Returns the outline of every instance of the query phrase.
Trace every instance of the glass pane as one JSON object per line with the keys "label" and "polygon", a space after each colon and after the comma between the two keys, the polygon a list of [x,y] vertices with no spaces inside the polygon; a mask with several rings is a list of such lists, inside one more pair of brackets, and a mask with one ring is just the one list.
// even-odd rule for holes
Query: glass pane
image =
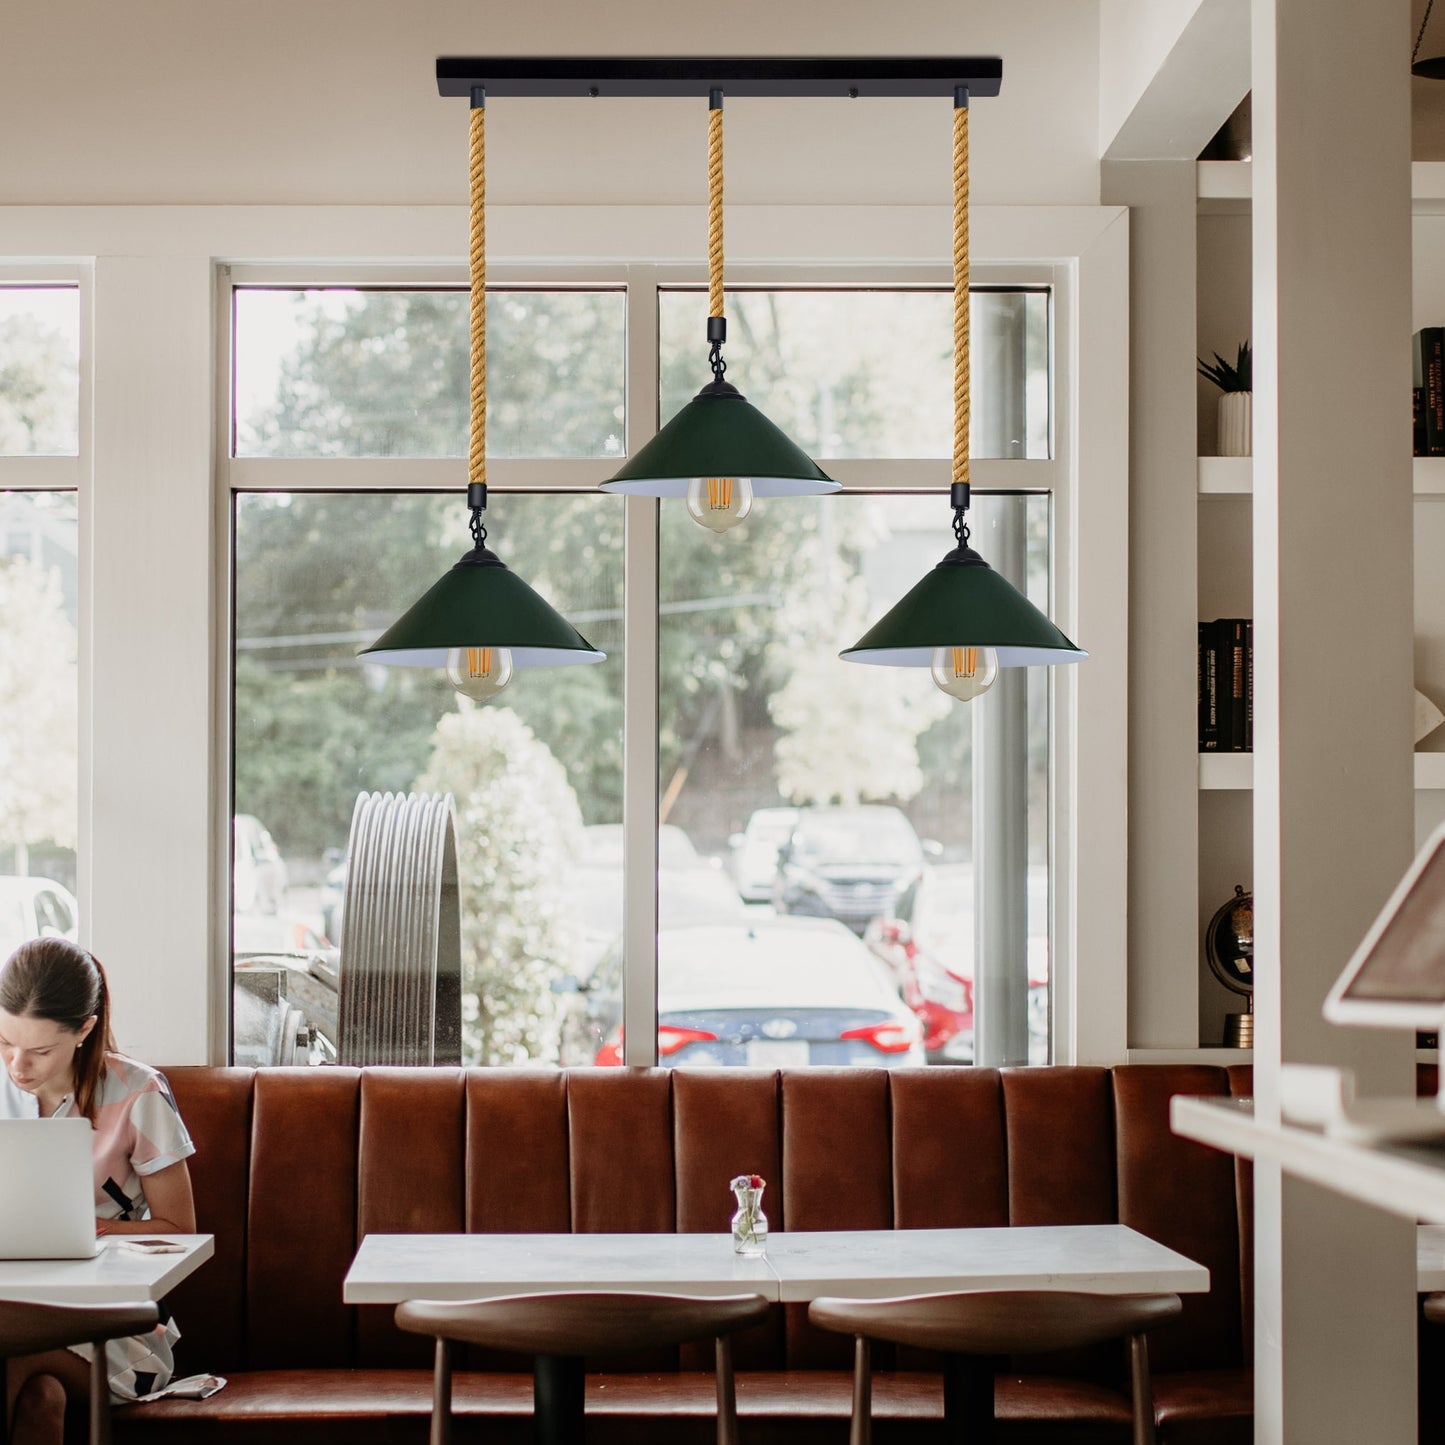
{"label": "glass pane", "polygon": [[[807,291],[728,291],[727,379],[811,456],[834,458],[941,458],[951,455],[953,434],[953,301],[951,291]],[[1049,453],[1048,292],[1043,290],[975,290],[971,294],[971,456],[982,458],[1047,458]],[[661,418],[669,420],[708,380],[705,290],[670,290],[661,295]]]}
{"label": "glass pane", "polygon": [[0,960],[27,938],[47,934],[77,938],[76,874],[78,743],[77,598],[77,510],[74,492],[0,492],[0,629],[6,640],[0,655],[0,903]]}
{"label": "glass pane", "polygon": [[[465,290],[238,289],[235,295],[235,455],[264,457],[459,457],[467,452],[470,390],[469,297]],[[489,290],[487,337],[488,456],[499,457],[621,457],[624,431],[625,299],[622,292]]]}
{"label": "glass pane", "polygon": [[75,286],[31,287],[0,287],[0,456],[78,456],[79,386],[79,292]]}
{"label": "glass pane", "polygon": [[[555,1063],[564,1001],[611,940],[621,913],[620,868],[589,871],[595,829],[615,828],[621,820],[622,506],[607,495],[492,495],[488,545],[609,656],[601,665],[518,670],[504,693],[483,707],[458,697],[441,671],[369,665],[355,653],[408,608],[467,548],[467,512],[459,495],[240,494],[236,500],[235,758],[236,872],[234,883],[238,1062],[263,1062],[266,1017],[242,1037],[240,991],[264,994],[268,975],[284,974],[325,1039],[313,1052],[318,1061],[336,1045],[336,944],[344,935],[345,852],[358,792],[451,792],[456,803],[462,909],[463,1057],[467,1063]],[[279,951],[306,954],[299,965],[242,957]]]}
{"label": "glass pane", "polygon": [[[971,1061],[974,1055],[975,841],[988,822],[979,815],[974,752],[980,705],[951,702],[920,669],[864,668],[837,657],[952,545],[947,504],[939,497],[851,495],[774,502],[718,542],[671,503],[661,506],[660,736],[663,837],[659,905],[659,1053],[663,1063],[692,1065],[873,1064]],[[976,766],[995,768],[1007,749],[1016,757],[1018,809],[1005,831],[1023,844],[1009,868],[1007,898],[1021,917],[1016,953],[1003,966],[1020,1009],[1032,997],[1033,1041],[1018,1037],[1018,1058],[1047,1059],[1047,897],[1048,669],[1013,670],[1027,705]],[[1028,591],[1046,608],[1049,500],[1035,497],[975,499],[974,540],[986,557],[1011,536],[1025,554]],[[611,997],[589,1020],[598,1062],[617,1062],[621,959],[613,952],[595,994]]]}

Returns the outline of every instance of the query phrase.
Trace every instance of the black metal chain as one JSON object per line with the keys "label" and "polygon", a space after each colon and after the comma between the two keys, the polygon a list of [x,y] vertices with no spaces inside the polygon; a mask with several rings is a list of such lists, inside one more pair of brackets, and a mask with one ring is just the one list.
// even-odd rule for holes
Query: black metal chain
{"label": "black metal chain", "polygon": [[954,511],[953,529],[958,547],[962,548],[967,547],[970,537],[970,531],[966,521],[966,508],[958,507]]}
{"label": "black metal chain", "polygon": [[722,357],[722,344],[721,340],[715,340],[712,344],[709,357],[709,361],[714,377],[714,381],[722,382],[726,368],[726,364]]}
{"label": "black metal chain", "polygon": [[1412,52],[1411,65],[1413,66],[1418,56],[1425,32],[1433,7],[1434,0],[1427,0],[1427,4],[1419,31],[1417,34]]}
{"label": "black metal chain", "polygon": [[475,549],[480,549],[484,547],[487,535],[487,530],[483,520],[483,508],[473,508],[471,516],[470,529]]}

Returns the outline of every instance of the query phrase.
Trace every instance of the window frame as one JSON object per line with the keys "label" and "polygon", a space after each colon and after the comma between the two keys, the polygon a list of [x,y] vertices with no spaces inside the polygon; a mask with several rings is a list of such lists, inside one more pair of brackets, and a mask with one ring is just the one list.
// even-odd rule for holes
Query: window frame
{"label": "window frame", "polygon": [[77,451],[71,456],[0,456],[0,491],[73,492],[77,502],[77,685],[78,689],[76,881],[77,929],[81,942],[87,942],[91,919],[92,786],[91,687],[92,667],[90,629],[87,624],[92,586],[91,498],[92,494],[93,268],[80,262],[7,262],[0,256],[0,284],[7,288],[72,287],[77,291],[79,318]]}
{"label": "window frame", "polygon": [[[626,496],[624,506],[624,814],[624,1065],[645,1067],[657,1064],[657,940],[658,672],[658,501]],[[230,524],[236,494],[261,491],[461,491],[466,479],[466,459],[233,457],[232,379],[234,292],[241,287],[344,286],[384,289],[466,286],[468,276],[462,267],[388,268],[237,266],[222,274],[218,288],[218,353],[221,357],[217,438],[218,511]],[[489,287],[622,289],[626,308],[625,454],[634,455],[657,431],[658,362],[659,300],[664,289],[705,287],[706,276],[698,266],[628,263],[615,266],[538,265],[488,265]],[[1060,456],[1058,351],[1062,327],[1060,291],[1071,279],[1052,265],[974,263],[970,280],[978,288],[1044,288],[1050,295],[1050,456],[1046,459],[974,459],[971,469],[976,493],[1043,493],[1052,499],[1051,595],[1059,597],[1058,559],[1070,555],[1067,457]],[[801,264],[729,266],[729,287],[805,291],[947,289],[953,281],[946,267],[911,265],[821,268]],[[951,476],[950,458],[818,459],[820,466],[848,492],[946,495]],[[489,490],[571,493],[592,491],[616,470],[616,458],[488,459]],[[1060,946],[1073,929],[1058,927],[1070,891],[1054,887],[1049,946],[1056,1018],[1064,1018],[1073,952]],[[234,595],[234,578],[225,600],[226,633],[219,644],[230,678],[226,762],[228,813],[234,764],[234,668],[230,620]],[[1059,855],[1053,774],[1059,751],[1052,751],[1048,849],[1051,878]],[[1051,738],[1066,724],[1070,687],[1050,688]],[[1063,1038],[1051,1043],[1051,1058],[1062,1059],[1075,1051]],[[940,507],[940,546],[947,542],[947,509]],[[230,991],[229,946],[221,955]],[[705,364],[705,343],[698,342],[699,374]],[[225,556],[233,557],[233,540],[227,531]]]}

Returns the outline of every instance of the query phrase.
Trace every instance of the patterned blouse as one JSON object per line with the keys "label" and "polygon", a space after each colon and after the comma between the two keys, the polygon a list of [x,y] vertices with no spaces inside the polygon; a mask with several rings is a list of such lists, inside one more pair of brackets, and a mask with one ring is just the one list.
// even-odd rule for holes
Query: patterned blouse
{"label": "patterned blouse", "polygon": [[[93,1145],[97,1219],[142,1220],[150,1215],[144,1196],[143,1178],[195,1154],[195,1147],[182,1121],[164,1074],[118,1053],[107,1053],[94,1122]],[[36,1097],[18,1089],[0,1069],[0,1118],[39,1118],[39,1105]],[[74,1094],[66,1095],[52,1117],[67,1117],[75,1110]]]}

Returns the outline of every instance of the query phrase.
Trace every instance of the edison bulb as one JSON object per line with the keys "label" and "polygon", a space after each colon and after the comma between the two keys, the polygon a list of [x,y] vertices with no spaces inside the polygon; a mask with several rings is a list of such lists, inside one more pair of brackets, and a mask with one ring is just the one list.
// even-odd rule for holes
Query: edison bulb
{"label": "edison bulb", "polygon": [[750,511],[753,499],[753,490],[749,479],[742,477],[695,477],[690,480],[687,495],[688,512],[699,524],[717,533],[725,532],[746,518]]}
{"label": "edison bulb", "polygon": [[944,647],[935,650],[931,670],[934,683],[943,692],[956,699],[966,701],[976,698],[990,687],[997,677],[998,667],[997,655],[993,648],[965,647]]}
{"label": "edison bulb", "polygon": [[509,649],[490,647],[470,647],[451,650],[448,655],[447,676],[453,687],[460,693],[477,702],[485,702],[506,687],[511,679],[513,671],[512,655]]}

